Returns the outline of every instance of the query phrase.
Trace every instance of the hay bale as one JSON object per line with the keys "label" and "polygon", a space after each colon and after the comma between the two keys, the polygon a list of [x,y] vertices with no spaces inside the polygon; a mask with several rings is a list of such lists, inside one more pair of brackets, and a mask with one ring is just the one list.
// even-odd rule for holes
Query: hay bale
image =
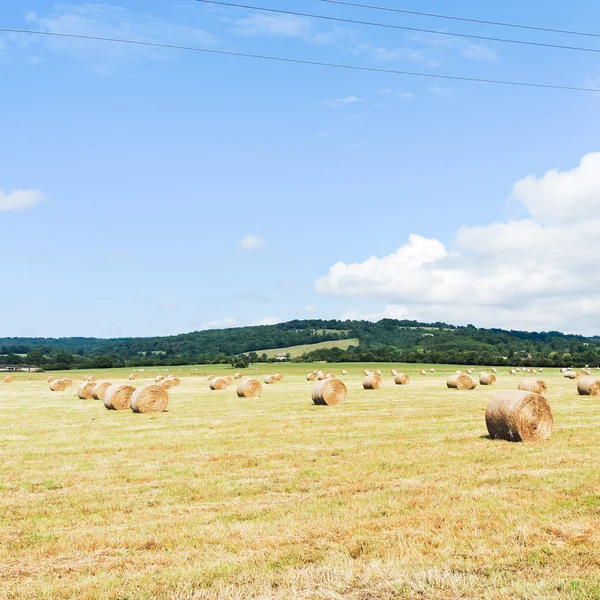
{"label": "hay bale", "polygon": [[272,376],[275,378],[276,382],[280,382],[283,381],[284,378],[282,374],[277,373]]}
{"label": "hay bale", "polygon": [[252,398],[259,397],[262,392],[262,385],[258,380],[252,379],[243,381],[238,385],[237,389],[237,393],[238,397],[243,398]]}
{"label": "hay bale", "polygon": [[167,378],[166,378],[157,384],[164,388],[162,389],[168,390],[175,386],[171,379]]}
{"label": "hay bale", "polygon": [[380,389],[383,383],[381,378],[377,374],[374,374],[364,377],[363,382],[363,388],[367,390],[373,390]]}
{"label": "hay bale", "polygon": [[331,373],[326,373],[324,379],[336,379],[335,374]]}
{"label": "hay bale", "polygon": [[160,375],[155,377],[155,382],[158,383],[159,383],[165,379],[165,377]]}
{"label": "hay bale", "polygon": [[79,387],[77,391],[77,395],[80,399],[84,399],[88,400],[93,398],[93,390],[97,383],[88,381],[84,381]]}
{"label": "hay bale", "polygon": [[465,374],[453,374],[448,377],[447,382],[447,387],[452,389],[465,390],[472,390],[476,388],[477,384],[477,380],[469,375]]}
{"label": "hay bale", "polygon": [[577,386],[578,393],[581,395],[592,396],[600,396],[600,379],[594,377],[588,376],[580,379]]}
{"label": "hay bale", "polygon": [[363,372],[363,374],[365,377],[371,374],[372,373],[368,370],[364,369]]}
{"label": "hay bale", "polygon": [[210,375],[207,377],[207,381],[210,381],[216,377],[214,375]]}
{"label": "hay bale", "polygon": [[433,368],[431,368],[430,371],[431,373],[435,373],[435,369]]}
{"label": "hay bale", "polygon": [[107,388],[106,392],[105,392],[103,401],[106,408],[110,410],[123,410],[131,408],[131,399],[136,389],[135,387],[125,384],[113,384]]}
{"label": "hay bale", "polygon": [[540,368],[539,371],[539,373],[543,373],[544,372],[544,368]]}
{"label": "hay bale", "polygon": [[135,374],[130,374],[128,378],[128,380],[132,381],[137,380],[137,375]]}
{"label": "hay bale", "polygon": [[345,376],[346,374],[347,376],[347,372],[346,370],[342,370],[341,373],[341,375]]}
{"label": "hay bale", "polygon": [[88,381],[94,382],[97,381],[97,376],[93,375],[88,375],[86,378],[87,382]]}
{"label": "hay bale", "polygon": [[493,368],[491,369],[492,373],[496,374],[498,371],[496,368]]}
{"label": "hay bale", "polygon": [[93,389],[93,398],[97,400],[103,400],[105,396],[106,390],[113,384],[110,382],[101,382],[96,385]]}
{"label": "hay bale", "polygon": [[313,381],[317,380],[317,375],[314,373],[310,373],[306,375],[306,380],[309,381]]}
{"label": "hay bale", "polygon": [[495,384],[497,380],[495,376],[495,375],[486,372],[482,372],[480,375],[479,380],[480,385],[487,385],[485,386],[493,385]]}
{"label": "hay bale", "polygon": [[159,385],[149,384],[136,390],[131,397],[131,409],[137,413],[145,413],[164,412],[167,408],[169,396],[167,391]]}
{"label": "hay bale", "polygon": [[4,383],[11,383],[13,382],[13,378],[10,376],[5,376],[3,380]]}
{"label": "hay bale", "polygon": [[229,384],[227,382],[224,378],[216,377],[209,381],[209,386],[211,390],[216,391],[214,390],[219,391],[223,390],[227,388]]}
{"label": "hay bale", "polygon": [[564,376],[569,379],[574,380],[579,378],[579,374],[575,373],[577,372],[570,371],[566,371]]}
{"label": "hay bale", "polygon": [[313,404],[325,406],[337,405],[345,401],[347,396],[347,389],[344,383],[337,379],[328,379],[317,382],[313,388],[312,393]]}
{"label": "hay bale", "polygon": [[50,382],[50,389],[53,391],[63,391],[69,387],[73,384],[72,380],[65,378],[56,379]]}
{"label": "hay bale", "polygon": [[408,375],[403,373],[399,373],[395,376],[394,381],[395,385],[406,385],[410,383],[410,379]]}
{"label": "hay bale", "polygon": [[499,439],[516,442],[521,441],[530,442],[547,440],[551,434],[553,425],[553,415],[549,405],[543,396],[523,390],[502,390],[494,394],[486,410],[486,423],[489,434],[494,439]]}
{"label": "hay bale", "polygon": [[395,369],[391,369],[390,371],[390,375],[393,377],[394,377],[398,374],[396,370]]}
{"label": "hay bale", "polygon": [[229,385],[233,382],[233,378],[230,376],[226,376],[222,378],[227,382],[227,385]]}
{"label": "hay bale", "polygon": [[178,387],[180,386],[181,382],[179,378],[175,376],[169,376],[167,379],[173,383],[173,386]]}
{"label": "hay bale", "polygon": [[62,378],[61,380],[63,383],[65,387],[65,389],[72,386],[73,385],[73,381],[69,378]]}
{"label": "hay bale", "polygon": [[519,382],[517,390],[520,390],[530,392],[534,394],[545,395],[547,391],[547,386],[543,380],[534,378],[524,378]]}
{"label": "hay bale", "polygon": [[420,371],[420,375],[426,375],[426,371],[424,370],[420,370],[419,373]]}
{"label": "hay bale", "polygon": [[320,381],[325,379],[326,375],[325,373],[321,372],[320,371],[317,375],[317,379]]}
{"label": "hay bale", "polygon": [[51,376],[50,375],[47,379],[48,384],[49,383],[53,382],[56,378],[57,377]]}
{"label": "hay bale", "polygon": [[238,380],[242,379],[242,374],[238,372],[234,374],[234,379]]}
{"label": "hay bale", "polygon": [[275,377],[271,375],[267,375],[265,378],[264,382],[268,385],[272,385],[276,383]]}

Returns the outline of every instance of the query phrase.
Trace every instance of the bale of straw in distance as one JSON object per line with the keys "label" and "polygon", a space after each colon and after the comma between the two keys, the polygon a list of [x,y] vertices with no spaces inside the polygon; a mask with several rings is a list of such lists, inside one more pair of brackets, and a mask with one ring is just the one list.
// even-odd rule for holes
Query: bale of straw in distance
{"label": "bale of straw in distance", "polygon": [[277,382],[279,382],[283,381],[283,377],[284,378],[282,374],[277,373],[273,375],[273,376]]}
{"label": "bale of straw in distance", "polygon": [[541,395],[545,395],[547,391],[547,385],[543,380],[535,378],[525,378],[520,380],[517,388],[518,390],[527,391],[532,393]]}
{"label": "bale of straw in distance", "polygon": [[335,375],[332,373],[326,373],[325,375],[325,379],[335,379]]}
{"label": "bale of straw in distance", "polygon": [[179,378],[175,376],[170,376],[166,379],[168,379],[174,384],[172,385],[176,387],[180,386],[181,382]]}
{"label": "bale of straw in distance", "polygon": [[579,375],[575,372],[571,371],[567,371],[564,376],[569,379],[574,380],[579,378]]}
{"label": "bale of straw in distance", "polygon": [[469,375],[465,374],[453,374],[448,377],[447,382],[447,387],[452,389],[465,390],[473,390],[477,385],[477,380]]}
{"label": "bale of straw in distance", "polygon": [[390,375],[393,377],[395,377],[397,375],[397,371],[395,369],[391,369],[390,371]]}
{"label": "bale of straw in distance", "polygon": [[267,375],[264,380],[265,384],[270,385],[277,383],[273,375]]}
{"label": "bale of straw in distance", "polygon": [[489,434],[492,438],[518,442],[519,441],[531,442],[547,440],[551,433],[553,425],[553,415],[549,405],[543,396],[523,390],[502,390],[494,394],[486,410],[486,423]]}
{"label": "bale of straw in distance", "polygon": [[88,381],[84,381],[79,387],[77,391],[77,396],[81,399],[93,399],[93,390],[97,383]]}
{"label": "bale of straw in distance", "polygon": [[93,398],[99,400],[103,400],[105,395],[106,391],[112,384],[111,382],[101,382],[96,385],[93,389]]}
{"label": "bale of straw in distance", "polygon": [[123,410],[131,408],[131,399],[136,389],[135,387],[125,384],[113,384],[105,391],[103,402],[105,407],[110,410]]}
{"label": "bale of straw in distance", "polygon": [[227,385],[229,385],[233,382],[233,378],[229,376],[226,376],[222,378],[227,382]]}
{"label": "bale of straw in distance", "polygon": [[56,379],[57,378],[53,376],[49,376],[47,379],[47,382],[50,383]]}
{"label": "bale of straw in distance", "polygon": [[133,381],[137,379],[137,375],[133,374],[130,374],[128,378],[128,380]]}
{"label": "bale of straw in distance", "polygon": [[235,379],[237,380],[242,379],[242,374],[238,372],[239,373],[235,373],[234,378]]}
{"label": "bale of straw in distance", "polygon": [[317,375],[317,379],[320,381],[325,379],[326,375],[325,373],[321,372],[320,371]]}
{"label": "bale of straw in distance", "polygon": [[88,375],[86,379],[88,381],[97,381],[97,376],[93,375]]}
{"label": "bale of straw in distance", "polygon": [[174,387],[174,383],[168,378],[166,378],[161,381],[157,384],[159,385],[165,389],[168,390]]}
{"label": "bale of straw in distance", "polygon": [[262,386],[259,380],[251,379],[240,382],[237,388],[237,393],[238,397],[245,398],[252,398],[259,397],[262,392]]}
{"label": "bale of straw in distance", "polygon": [[154,384],[150,384],[137,389],[133,394],[131,398],[131,409],[137,413],[145,413],[162,412],[166,410],[168,403],[169,396],[167,391],[159,385]]}
{"label": "bale of straw in distance", "polygon": [[382,380],[377,374],[372,374],[364,377],[363,382],[363,388],[369,390],[373,390],[382,388]]}
{"label": "bale of straw in distance", "polygon": [[395,376],[394,381],[396,385],[405,385],[409,384],[410,380],[409,376],[403,373],[399,373]]}
{"label": "bale of straw in distance", "polygon": [[421,370],[419,371],[421,375],[426,375],[426,371],[425,370]]}
{"label": "bale of straw in distance", "polygon": [[363,375],[366,376],[370,375],[370,371],[365,369],[364,371],[363,369]]}
{"label": "bale of straw in distance", "polygon": [[347,396],[347,389],[344,383],[337,379],[328,379],[317,382],[313,388],[312,393],[312,399],[314,404],[319,405],[336,405],[345,401]]}
{"label": "bale of straw in distance", "polygon": [[214,375],[210,375],[207,377],[207,381],[210,381],[216,377]]}
{"label": "bale of straw in distance", "polygon": [[516,375],[517,371],[514,369],[512,369],[508,372],[512,375]]}
{"label": "bale of straw in distance", "polygon": [[485,386],[493,385],[495,384],[497,380],[494,374],[483,372],[480,374],[479,381],[480,385],[487,385]]}
{"label": "bale of straw in distance", "polygon": [[63,391],[72,384],[72,380],[65,378],[56,379],[50,383],[50,389],[53,391]]}
{"label": "bale of straw in distance", "polygon": [[498,371],[496,368],[493,368],[491,369],[492,373],[496,374]]}
{"label": "bale of straw in distance", "polygon": [[209,386],[211,390],[221,391],[227,388],[229,384],[227,382],[224,378],[216,377],[209,381]]}
{"label": "bale of straw in distance", "polygon": [[5,376],[3,380],[5,384],[6,383],[11,383],[13,380],[14,379],[10,376]]}
{"label": "bale of straw in distance", "polygon": [[600,379],[595,377],[589,376],[580,379],[577,386],[578,393],[581,395],[594,396],[600,396]]}
{"label": "bale of straw in distance", "polygon": [[156,383],[160,383],[161,381],[165,379],[165,377],[160,375],[155,377],[155,381]]}
{"label": "bale of straw in distance", "polygon": [[65,389],[72,386],[73,385],[73,381],[69,378],[62,378],[61,380],[63,383],[65,387]]}
{"label": "bale of straw in distance", "polygon": [[314,373],[310,373],[306,375],[306,380],[309,381],[313,381],[317,380],[317,375]]}
{"label": "bale of straw in distance", "polygon": [[341,375],[347,375],[347,371],[346,370],[342,370],[341,373]]}
{"label": "bale of straw in distance", "polygon": [[435,373],[435,369],[433,368],[431,368],[430,371],[431,373]]}

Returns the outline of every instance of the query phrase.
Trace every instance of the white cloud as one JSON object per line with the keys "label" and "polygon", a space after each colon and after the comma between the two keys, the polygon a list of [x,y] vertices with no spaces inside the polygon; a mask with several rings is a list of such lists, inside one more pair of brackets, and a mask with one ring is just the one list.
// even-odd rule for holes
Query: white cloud
{"label": "white cloud", "polygon": [[356,96],[349,96],[349,97],[333,99],[328,100],[325,102],[326,106],[333,108],[337,108],[343,106],[354,104],[363,100]]}
{"label": "white cloud", "polygon": [[[216,40],[212,34],[189,25],[174,24],[162,19],[142,14],[135,14],[124,8],[107,4],[89,2],[81,4],[57,3],[53,5],[53,11],[46,14],[31,12],[26,15],[26,20],[35,27],[48,31],[81,35],[133,39],[152,42],[215,46]],[[128,58],[151,58],[163,60],[171,55],[168,50],[125,44],[97,41],[47,37],[27,38],[13,36],[4,39],[15,51],[29,51],[28,63],[41,57],[30,56],[40,48],[46,57],[49,51],[60,53],[67,53],[74,58],[92,65],[93,70],[102,73],[107,73],[115,63]]]}
{"label": "white cloud", "polygon": [[281,318],[272,316],[263,317],[263,318],[257,322],[253,323],[253,325],[274,325],[280,323],[281,323]]}
{"label": "white cloud", "polygon": [[266,247],[266,242],[263,238],[252,235],[248,235],[239,240],[239,247],[244,251],[257,251],[262,249]]}
{"label": "white cloud", "polygon": [[567,172],[551,171],[538,178],[530,176],[516,183],[510,200],[520,203],[529,214],[527,218],[481,226],[460,228],[449,250],[437,240],[412,234],[407,243],[388,256],[371,258],[356,264],[337,263],[331,267],[328,274],[315,282],[318,293],[341,297],[362,297],[377,300],[389,306],[384,312],[369,315],[373,318],[391,311],[408,318],[520,328],[559,329],[587,333],[600,333],[600,272],[596,269],[597,256],[600,252],[600,240],[597,234],[600,224],[600,153],[584,156],[579,167]]}
{"label": "white cloud", "polygon": [[43,193],[35,190],[27,190],[25,189],[6,192],[0,189],[0,211],[14,211],[30,209],[46,199]]}
{"label": "white cloud", "polygon": [[220,329],[231,328],[236,327],[237,321],[233,318],[227,318],[221,321],[216,320],[210,321],[204,323],[200,326],[200,330],[215,329]]}
{"label": "white cloud", "polygon": [[318,308],[317,306],[310,304],[308,304],[303,307],[303,312],[308,313],[313,313],[317,312]]}

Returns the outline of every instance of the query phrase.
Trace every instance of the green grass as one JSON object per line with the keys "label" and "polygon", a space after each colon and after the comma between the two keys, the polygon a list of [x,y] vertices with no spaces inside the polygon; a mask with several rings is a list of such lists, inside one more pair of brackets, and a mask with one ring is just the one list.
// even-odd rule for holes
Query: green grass
{"label": "green grass", "polygon": [[[292,599],[548,599],[600,599],[600,399],[577,396],[574,383],[553,372],[544,374],[555,419],[554,435],[543,444],[514,444],[488,439],[483,414],[493,390],[481,387],[469,393],[446,389],[445,378],[455,367],[436,367],[437,373],[418,376],[421,365],[403,366],[412,378],[410,386],[393,386],[387,371],[391,365],[363,365],[386,370],[384,389],[366,392],[361,385],[361,365],[328,365],[328,371],[347,369],[348,402],[335,407],[316,407],[309,398],[312,385],[304,379],[308,365],[261,365],[245,374],[261,377],[275,369],[285,374],[283,383],[264,387],[261,400],[238,399],[233,386],[222,393],[208,390],[206,374],[232,374],[229,368],[198,367],[170,369],[183,378],[181,387],[171,391],[168,412],[151,415],[106,411],[99,401],[78,400],[74,387],[62,393],[50,393],[43,374],[16,374],[13,384],[0,384],[0,599]],[[497,388],[514,388],[518,380],[502,368]],[[121,369],[95,373],[115,381],[124,379],[129,372]],[[161,371],[145,371],[146,383]],[[77,383],[83,373],[70,373]]]}
{"label": "green grass", "polygon": [[310,344],[301,345],[284,348],[261,350],[257,350],[256,352],[260,357],[264,352],[270,358],[276,357],[277,355],[290,353],[292,357],[299,357],[306,353],[316,350],[323,349],[339,348],[345,351],[350,345],[359,346],[359,340],[355,338],[350,339],[335,341],[327,341]]}

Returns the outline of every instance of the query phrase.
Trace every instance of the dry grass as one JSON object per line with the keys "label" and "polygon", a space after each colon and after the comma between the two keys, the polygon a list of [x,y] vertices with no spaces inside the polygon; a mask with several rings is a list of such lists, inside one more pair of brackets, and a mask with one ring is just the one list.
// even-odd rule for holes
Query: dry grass
{"label": "dry grass", "polygon": [[[362,366],[347,365],[348,401],[336,407],[313,406],[305,365],[283,365],[285,383],[264,388],[261,402],[238,398],[233,386],[216,395],[207,388],[205,372],[178,371],[182,386],[172,389],[167,413],[149,414],[106,410],[101,403],[79,401],[73,394],[52,394],[43,375],[16,375],[13,385],[0,388],[0,599],[139,599],[349,599],[353,600],[440,599],[600,599],[600,403],[596,397],[578,396],[575,383],[547,370],[545,375],[555,423],[553,436],[542,444],[518,444],[488,439],[484,416],[488,400],[497,389],[514,389],[516,381],[501,368],[494,390],[482,387],[467,393],[445,388],[445,379],[457,367],[437,368],[437,373],[402,387],[389,382],[376,394],[362,389]],[[102,375],[116,383],[126,383],[129,372],[110,371]],[[245,371],[245,377],[263,378],[266,370]],[[401,366],[412,377],[420,366]],[[147,373],[139,384],[149,384],[155,374]],[[328,369],[339,373],[339,365],[328,365]]]}

